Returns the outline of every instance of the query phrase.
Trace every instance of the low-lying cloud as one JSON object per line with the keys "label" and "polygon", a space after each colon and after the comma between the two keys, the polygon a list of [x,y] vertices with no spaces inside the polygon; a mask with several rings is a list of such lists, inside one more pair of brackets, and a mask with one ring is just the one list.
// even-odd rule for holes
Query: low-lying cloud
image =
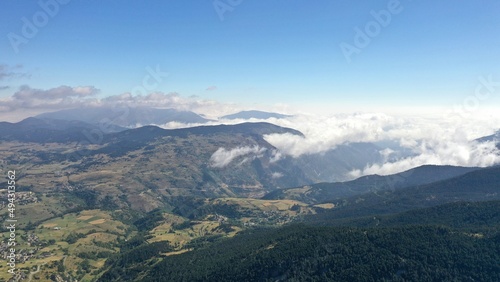
{"label": "low-lying cloud", "polygon": [[[263,147],[257,146],[246,146],[242,147],[239,147],[228,150],[224,148],[220,148],[215,152],[212,155],[210,159],[211,166],[217,168],[222,168],[230,164],[234,160],[239,157],[250,155],[250,157],[260,157],[267,149]],[[241,164],[249,160],[246,156],[240,163]]]}

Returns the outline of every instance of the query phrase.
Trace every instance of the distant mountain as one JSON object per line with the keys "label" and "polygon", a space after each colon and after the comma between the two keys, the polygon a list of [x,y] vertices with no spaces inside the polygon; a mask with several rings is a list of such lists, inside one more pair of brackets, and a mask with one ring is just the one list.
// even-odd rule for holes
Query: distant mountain
{"label": "distant mountain", "polygon": [[30,117],[17,123],[0,122],[0,140],[9,141],[31,142],[38,143],[46,143],[50,142],[61,143],[74,142],[83,141],[89,139],[89,136],[98,132],[103,135],[107,133],[120,131],[125,129],[118,126],[112,125],[104,127],[99,127],[99,126],[80,121],[72,121],[52,119],[43,119]]}
{"label": "distant mountain", "polygon": [[126,127],[134,127],[154,124],[161,125],[169,122],[192,123],[204,123],[210,120],[204,118],[197,114],[189,111],[180,111],[173,109],[161,109],[142,107],[118,107],[114,108],[108,107],[90,107],[86,108],[80,108],[64,110],[48,113],[41,114],[35,117],[44,118],[66,120],[73,120],[82,121],[93,124],[111,124]]}
{"label": "distant mountain", "polygon": [[380,152],[382,148],[373,143],[360,142],[356,143],[349,143],[338,145],[335,148],[325,152],[316,154],[305,154],[298,157],[293,160],[300,168],[313,178],[315,183],[322,182],[332,182],[343,181],[351,179],[348,174],[353,170],[357,169],[361,170],[370,164],[383,162],[384,158]]}
{"label": "distant mountain", "polygon": [[475,140],[475,141],[482,142],[492,142],[492,141],[496,143],[498,148],[500,149],[500,131],[499,129],[496,133],[491,135],[482,137]]}
{"label": "distant mountain", "polygon": [[397,174],[387,176],[371,175],[362,177],[352,181],[331,183],[319,183],[303,187],[282,189],[276,190],[265,196],[264,199],[292,199],[314,204],[322,202],[328,202],[361,194],[371,192],[375,193],[402,188],[427,184],[438,181],[452,178],[479,169],[479,168],[444,166],[425,165]]}
{"label": "distant mountain", "polygon": [[242,134],[262,136],[262,135],[276,133],[282,134],[283,133],[290,133],[295,135],[304,136],[301,132],[290,128],[286,128],[268,123],[261,122],[259,123],[244,123],[233,125],[200,126],[187,128],[175,129],[164,129],[154,126],[146,126],[117,133],[112,134],[107,137],[109,140],[116,139],[130,138],[135,139],[147,139],[156,138],[162,136],[185,137],[189,135],[214,135],[223,133],[224,134]]}
{"label": "distant mountain", "polygon": [[251,111],[242,111],[237,113],[224,116],[221,117],[221,119],[249,119],[253,118],[258,119],[264,119],[275,118],[279,119],[284,118],[291,117],[291,115],[287,115],[276,113],[253,110],[249,110]]}
{"label": "distant mountain", "polygon": [[476,139],[476,141],[482,142],[493,141],[500,142],[500,130],[494,134],[487,136],[486,136]]}

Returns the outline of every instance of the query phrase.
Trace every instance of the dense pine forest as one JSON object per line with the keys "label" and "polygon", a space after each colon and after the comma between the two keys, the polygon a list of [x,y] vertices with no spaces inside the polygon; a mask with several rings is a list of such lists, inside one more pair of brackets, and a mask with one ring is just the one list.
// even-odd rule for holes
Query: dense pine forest
{"label": "dense pine forest", "polygon": [[[309,223],[293,224],[280,228],[262,228],[250,229],[231,239],[225,239],[180,255],[162,257],[161,253],[169,248],[149,245],[141,245],[117,258],[109,261],[109,269],[99,281],[500,281],[500,238],[499,227],[500,201],[471,203],[461,202],[374,218],[379,223],[367,228],[367,218],[341,222],[331,221],[330,227]],[[323,216],[321,224],[328,225]]]}

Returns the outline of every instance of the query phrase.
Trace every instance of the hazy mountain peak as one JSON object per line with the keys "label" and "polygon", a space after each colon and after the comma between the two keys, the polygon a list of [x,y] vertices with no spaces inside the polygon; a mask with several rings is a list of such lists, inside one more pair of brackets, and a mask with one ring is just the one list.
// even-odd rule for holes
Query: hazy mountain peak
{"label": "hazy mountain peak", "polygon": [[94,124],[103,123],[108,123],[125,127],[134,127],[153,124],[161,125],[169,122],[192,123],[203,123],[210,121],[193,112],[189,111],[181,111],[174,109],[161,109],[149,107],[90,107],[86,108],[79,108],[63,110],[54,112],[41,114],[35,117],[41,118],[45,118],[67,120],[75,120],[82,121]]}
{"label": "hazy mountain peak", "polygon": [[269,112],[254,110],[251,110],[247,111],[243,111],[233,114],[222,116],[221,119],[250,119],[252,118],[259,119],[279,118],[278,119],[284,118],[291,117],[291,115],[286,115],[277,113]]}

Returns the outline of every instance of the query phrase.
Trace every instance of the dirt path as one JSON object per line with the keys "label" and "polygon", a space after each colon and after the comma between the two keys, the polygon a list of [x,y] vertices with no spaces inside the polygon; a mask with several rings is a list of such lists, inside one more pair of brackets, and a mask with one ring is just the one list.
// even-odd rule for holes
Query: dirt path
{"label": "dirt path", "polygon": [[47,263],[44,263],[40,265],[37,265],[37,270],[35,271],[31,271],[29,274],[28,278],[28,282],[31,282],[32,280],[33,275],[39,272],[40,271],[40,267],[46,264]]}

